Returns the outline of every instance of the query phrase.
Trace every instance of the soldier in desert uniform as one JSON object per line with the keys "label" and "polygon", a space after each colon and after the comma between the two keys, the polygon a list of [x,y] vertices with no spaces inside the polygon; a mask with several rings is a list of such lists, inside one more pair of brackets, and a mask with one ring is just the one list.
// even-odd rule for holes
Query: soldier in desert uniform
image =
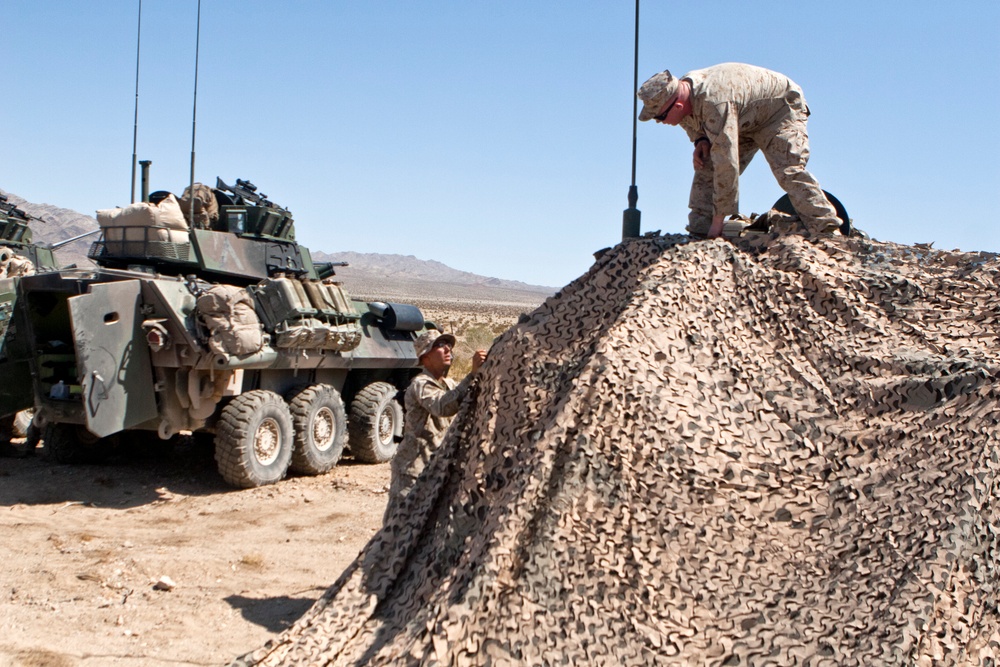
{"label": "soldier in desert uniform", "polygon": [[388,502],[383,519],[387,519],[410,490],[430,459],[468,392],[473,378],[486,358],[486,350],[477,350],[472,358],[472,372],[458,383],[447,377],[452,361],[452,351],[456,341],[453,335],[430,329],[415,340],[415,350],[423,370],[410,384],[405,393],[406,410],[403,439],[391,463],[391,478]]}
{"label": "soldier in desert uniform", "polygon": [[806,121],[810,113],[801,88],[786,76],[760,67],[737,63],[726,63],[690,72],[677,80],[668,70],[654,75],[641,86],[637,94],[644,104],[638,118],[682,127],[694,143],[694,177],[691,192],[688,231],[695,236],[714,238],[721,234],[725,217],[738,213],[739,177],[758,150],[762,151],[779,184],[785,191],[803,223],[811,232],[838,234],[841,222],[817,181],[806,169],[809,153]]}

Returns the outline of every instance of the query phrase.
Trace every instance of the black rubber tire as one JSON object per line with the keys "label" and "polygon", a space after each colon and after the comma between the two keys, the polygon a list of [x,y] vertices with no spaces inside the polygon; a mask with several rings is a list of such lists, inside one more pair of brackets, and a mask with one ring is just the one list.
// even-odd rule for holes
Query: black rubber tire
{"label": "black rubber tire", "polygon": [[298,474],[315,475],[325,473],[335,466],[341,457],[346,443],[347,422],[344,404],[339,392],[331,385],[317,384],[298,389],[289,399],[289,407],[292,417],[294,432],[294,445],[290,470]]}
{"label": "black rubber tire", "polygon": [[45,427],[44,434],[42,439],[46,458],[61,464],[102,463],[106,461],[115,450],[118,444],[118,433],[104,438],[99,438],[91,433],[83,426],[73,424],[51,423]]}
{"label": "black rubber tire", "polygon": [[375,382],[366,386],[355,396],[350,408],[349,431],[349,446],[355,459],[365,463],[382,463],[390,460],[395,454],[403,430],[403,408],[396,398],[398,391],[394,385],[384,382]]}
{"label": "black rubber tire", "polygon": [[267,390],[253,390],[237,396],[222,409],[216,429],[215,442],[215,458],[220,475],[228,484],[241,488],[252,488],[275,483],[284,478],[290,465],[293,445],[293,433],[292,418],[287,404],[278,394]]}

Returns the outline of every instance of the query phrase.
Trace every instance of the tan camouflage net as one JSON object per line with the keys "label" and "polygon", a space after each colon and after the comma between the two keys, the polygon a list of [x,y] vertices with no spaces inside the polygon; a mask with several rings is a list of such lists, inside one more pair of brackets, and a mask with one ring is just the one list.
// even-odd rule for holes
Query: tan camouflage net
{"label": "tan camouflage net", "polygon": [[473,393],[414,492],[317,604],[283,635],[235,662],[240,665],[792,665],[992,664],[1000,650],[997,561],[1000,394],[1000,261],[993,255],[944,252],[862,240],[788,235],[751,241],[684,243],[686,236],[630,240],[603,255],[592,269],[503,335],[493,349]]}

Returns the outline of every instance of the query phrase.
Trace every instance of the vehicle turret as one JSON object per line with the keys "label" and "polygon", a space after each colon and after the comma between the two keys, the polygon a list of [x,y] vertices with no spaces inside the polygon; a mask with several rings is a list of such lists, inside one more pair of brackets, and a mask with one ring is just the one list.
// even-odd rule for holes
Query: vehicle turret
{"label": "vehicle turret", "polygon": [[57,264],[51,248],[40,246],[32,242],[32,231],[28,224],[33,221],[42,222],[11,203],[6,195],[0,193],[0,277],[14,277],[29,272],[56,269]]}
{"label": "vehicle turret", "polygon": [[315,279],[325,277],[318,274],[308,249],[296,244],[292,212],[268,200],[249,180],[237,179],[235,186],[218,179],[214,189],[197,182],[178,198],[171,192],[161,190],[150,194],[148,200],[122,208],[99,210],[96,215],[103,234],[91,247],[88,256],[100,267],[149,271],[167,275],[195,275],[206,280],[248,285],[278,274]]}

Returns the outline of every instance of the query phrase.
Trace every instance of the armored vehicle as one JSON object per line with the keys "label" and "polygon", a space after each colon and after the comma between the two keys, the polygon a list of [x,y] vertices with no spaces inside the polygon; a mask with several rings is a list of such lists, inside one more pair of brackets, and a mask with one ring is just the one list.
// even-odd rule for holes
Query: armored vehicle
{"label": "armored vehicle", "polygon": [[357,460],[374,463],[392,458],[402,429],[402,409],[398,397],[419,369],[412,341],[430,325],[413,304],[356,301],[335,279],[334,264],[315,265],[307,248],[295,243],[293,216],[242,179],[231,186],[218,179],[215,188],[196,183],[179,197],[162,190],[129,207],[97,211],[101,234],[88,253],[97,268],[56,270],[25,277],[18,282],[18,322],[34,349],[31,368],[35,409],[48,453],[61,463],[96,459],[139,438],[168,440],[180,434],[212,434],[219,474],[236,487],[253,487],[279,481],[289,472],[320,475],[337,463],[346,445]]}
{"label": "armored vehicle", "polygon": [[[58,266],[51,248],[32,243],[32,231],[29,224],[34,218],[9,201],[7,196],[0,192],[0,277],[5,278],[20,275],[29,271],[25,269],[26,264],[40,271],[57,269]],[[24,260],[19,262],[17,258]]]}
{"label": "armored vehicle", "polygon": [[30,369],[31,348],[26,339],[20,336],[16,326],[11,326],[17,301],[17,281],[23,276],[39,271],[55,270],[57,265],[52,248],[34,244],[29,223],[38,220],[10,202],[6,195],[0,193],[0,365],[4,372],[3,386],[0,390],[0,452],[15,451],[11,446],[11,437],[27,437],[32,419],[33,396]]}

